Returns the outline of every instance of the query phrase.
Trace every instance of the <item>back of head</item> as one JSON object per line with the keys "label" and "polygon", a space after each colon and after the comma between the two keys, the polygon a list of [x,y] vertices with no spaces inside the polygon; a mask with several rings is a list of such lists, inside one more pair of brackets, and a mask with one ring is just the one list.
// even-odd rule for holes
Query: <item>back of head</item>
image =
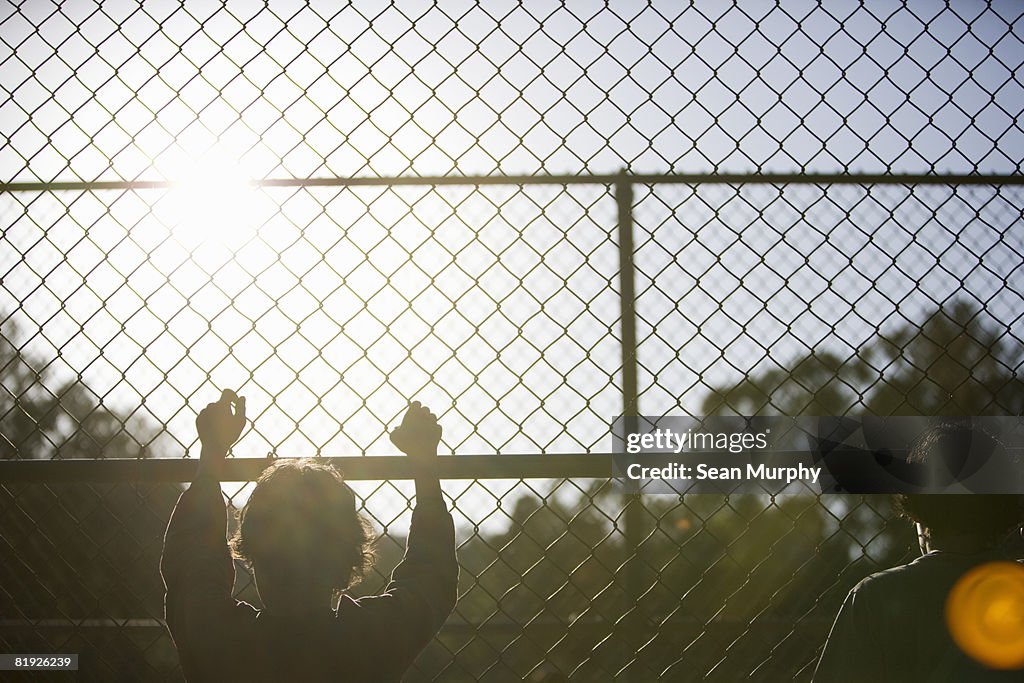
{"label": "back of head", "polygon": [[357,583],[372,565],[372,531],[368,522],[357,513],[355,496],[338,471],[331,466],[309,459],[278,461],[261,474],[249,499],[240,513],[238,528],[231,541],[235,556],[247,562],[258,573],[261,595],[268,582],[313,583],[339,592]]}
{"label": "back of head", "polygon": [[[926,431],[914,446],[908,458],[909,462],[925,466],[931,480],[963,479],[976,473],[983,467],[988,477],[1002,477],[1005,483],[1020,480],[1019,465],[1011,457],[1003,445],[989,433],[964,421],[942,423]],[[897,496],[897,505],[907,517],[934,531],[970,534],[980,540],[996,540],[1020,525],[1024,514],[1021,496],[1008,494],[909,494]]]}

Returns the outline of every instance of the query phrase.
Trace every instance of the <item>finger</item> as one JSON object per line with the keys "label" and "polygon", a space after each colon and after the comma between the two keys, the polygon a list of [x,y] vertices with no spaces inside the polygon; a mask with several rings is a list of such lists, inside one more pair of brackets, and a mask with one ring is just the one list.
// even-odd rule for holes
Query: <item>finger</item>
{"label": "finger", "polygon": [[421,403],[418,401],[413,401],[409,404],[411,408],[418,408],[422,407]]}
{"label": "finger", "polygon": [[223,404],[229,404],[237,400],[237,396],[234,391],[228,389],[224,389],[221,394],[221,396],[218,403]]}
{"label": "finger", "polygon": [[243,396],[236,396],[235,403],[235,415],[239,420],[244,421],[246,416],[246,398]]}

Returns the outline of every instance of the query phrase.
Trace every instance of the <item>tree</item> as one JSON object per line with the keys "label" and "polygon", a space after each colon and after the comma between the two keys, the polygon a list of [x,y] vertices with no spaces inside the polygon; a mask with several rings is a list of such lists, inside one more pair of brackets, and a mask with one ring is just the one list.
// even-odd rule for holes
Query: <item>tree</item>
{"label": "tree", "polygon": [[[0,636],[0,649],[6,652],[78,652],[91,663],[83,675],[94,680],[137,679],[141,671],[176,671],[176,659],[164,630],[158,626],[89,628],[73,626],[76,619],[161,619],[163,589],[158,570],[164,527],[181,488],[177,484],[84,483],[0,483],[0,584],[0,615],[25,621],[21,630]],[[113,453],[118,457],[149,457],[154,454],[145,435],[156,433],[155,427],[107,409],[79,378],[63,383],[55,391],[43,364],[10,343],[17,331],[7,327],[0,336],[0,367],[3,371],[3,392],[0,396],[0,459],[96,458]]]}
{"label": "tree", "polygon": [[[1019,340],[976,306],[961,302],[932,310],[921,325],[907,324],[890,333],[882,332],[850,358],[812,350],[788,366],[743,378],[734,385],[711,392],[702,403],[703,414],[782,415],[945,415],[1020,414],[1024,404],[1024,383],[1019,375]],[[808,641],[819,647],[824,641],[832,617],[849,588],[866,575],[908,559],[917,551],[910,525],[896,516],[889,496],[830,495],[819,500],[786,495],[773,500],[758,496],[730,497],[730,506],[754,508],[753,520],[725,533],[739,535],[731,550],[741,573],[747,571],[741,615],[751,623],[730,647],[734,660],[751,641],[756,641],[780,618],[795,625],[791,635],[764,652],[760,672],[788,679],[797,673],[793,663],[806,662]],[[732,609],[730,596],[721,608]]]}

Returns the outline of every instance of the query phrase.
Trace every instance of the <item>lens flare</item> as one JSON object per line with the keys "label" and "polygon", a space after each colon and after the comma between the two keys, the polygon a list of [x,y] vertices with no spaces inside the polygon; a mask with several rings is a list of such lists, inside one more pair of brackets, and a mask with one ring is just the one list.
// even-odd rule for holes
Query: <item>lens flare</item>
{"label": "lens flare", "polygon": [[961,577],[950,592],[946,604],[947,625],[954,641],[968,656],[989,667],[997,669],[1016,669],[1024,667],[1024,565],[1012,562],[994,562],[979,566]]}

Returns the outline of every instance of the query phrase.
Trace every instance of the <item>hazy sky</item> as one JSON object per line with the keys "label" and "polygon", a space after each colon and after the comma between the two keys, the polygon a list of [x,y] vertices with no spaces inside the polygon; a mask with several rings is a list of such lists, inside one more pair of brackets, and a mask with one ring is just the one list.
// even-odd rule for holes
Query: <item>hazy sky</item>
{"label": "hazy sky", "polygon": [[1016,75],[1024,56],[1018,2],[957,2],[952,10],[933,2],[810,3],[746,2],[739,9],[722,3],[609,3],[500,2],[399,2],[382,10],[379,2],[273,2],[271,10],[252,3],[143,3],[70,3],[57,12],[51,3],[32,0],[2,8],[2,132],[9,140],[0,155],[4,178],[145,178],[172,171],[177,156],[195,157],[217,141],[254,176],[609,172],[626,165],[638,171],[839,171],[1019,171],[1024,138],[1015,120],[1024,102],[1024,89]]}
{"label": "hazy sky", "polygon": [[[136,406],[176,434],[192,434],[187,401],[204,405],[221,385],[245,390],[260,421],[242,443],[253,454],[392,452],[383,435],[408,397],[421,397],[445,415],[446,444],[462,453],[608,450],[610,420],[621,411],[614,199],[605,186],[270,190],[248,189],[245,178],[318,176],[652,172],[1019,172],[1024,149],[1021,125],[1024,6],[1017,2],[891,3],[744,2],[740,10],[721,3],[548,3],[398,2],[380,12],[380,3],[272,3],[272,10],[249,3],[72,3],[62,8],[33,1],[0,4],[0,176],[5,180],[173,179],[185,184],[174,190],[0,195],[0,309],[39,356],[54,360],[52,382],[80,373],[109,406]],[[1021,337],[1021,190],[1006,188],[675,186],[636,187],[642,410],[650,415],[696,408],[706,385],[718,385],[815,347],[849,353],[880,325],[919,320],[926,309],[953,296],[982,302],[1006,332]]]}

